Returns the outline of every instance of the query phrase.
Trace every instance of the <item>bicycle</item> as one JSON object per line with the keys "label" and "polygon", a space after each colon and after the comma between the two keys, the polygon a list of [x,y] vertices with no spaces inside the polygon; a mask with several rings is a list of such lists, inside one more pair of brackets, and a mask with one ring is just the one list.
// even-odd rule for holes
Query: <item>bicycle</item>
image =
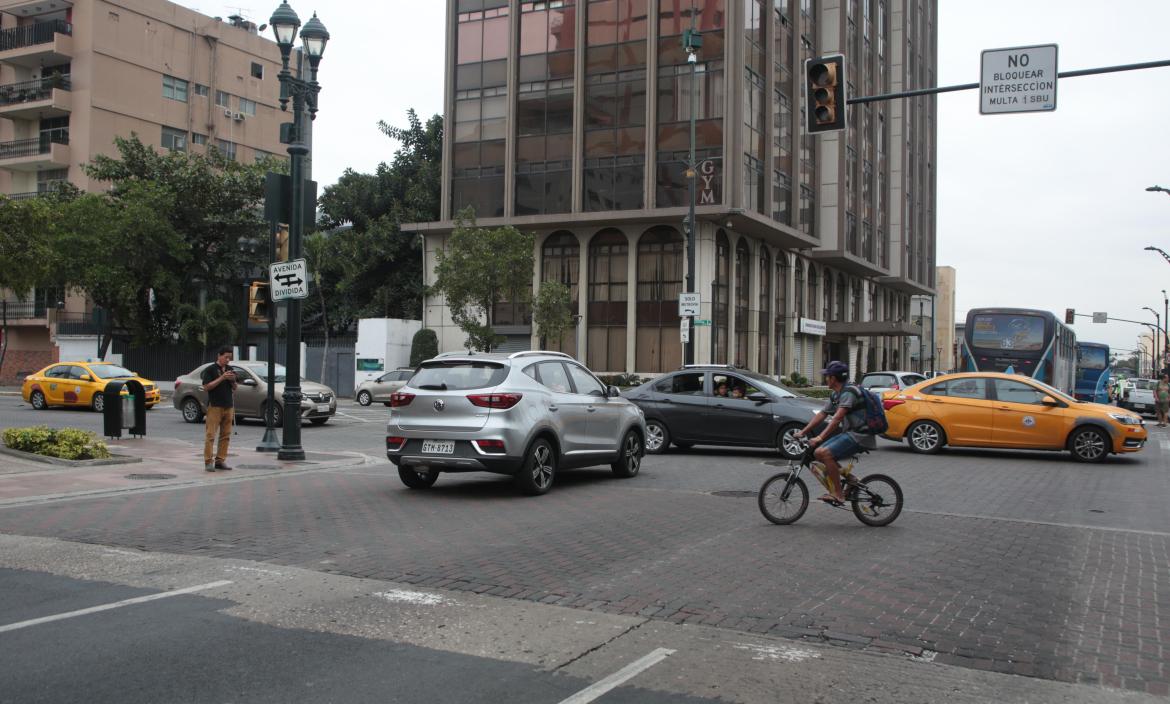
{"label": "bicycle", "polygon": [[[806,448],[801,458],[789,462],[787,471],[780,472],[766,479],[758,493],[758,505],[762,514],[771,522],[780,525],[788,525],[800,519],[807,509],[809,501],[808,485],[799,477],[806,467],[832,495],[824,464],[814,459],[812,448]],[[858,458],[854,458],[841,467],[844,495],[857,519],[867,526],[878,527],[889,525],[900,515],[903,505],[903,495],[900,485],[891,477],[881,474],[871,474],[859,480],[852,473]],[[836,508],[845,510],[845,504],[825,502]]]}

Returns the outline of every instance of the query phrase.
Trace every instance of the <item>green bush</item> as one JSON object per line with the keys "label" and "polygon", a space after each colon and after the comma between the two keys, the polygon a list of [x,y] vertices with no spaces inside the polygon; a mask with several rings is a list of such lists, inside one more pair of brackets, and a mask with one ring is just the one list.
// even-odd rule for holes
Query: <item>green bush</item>
{"label": "green bush", "polygon": [[423,328],[416,332],[412,338],[412,342],[410,358],[410,367],[416,367],[423,361],[434,357],[439,353],[437,335],[434,330]]}
{"label": "green bush", "polygon": [[802,388],[801,393],[807,396],[817,398],[829,398],[832,392],[828,387],[810,387],[808,388]]}
{"label": "green bush", "polygon": [[798,388],[802,387],[806,387],[810,385],[809,379],[798,372],[793,372],[786,380],[782,379],[782,382],[789,386]]}
{"label": "green bush", "polygon": [[621,388],[637,387],[646,381],[634,373],[621,373],[613,375],[603,375],[598,377],[600,381],[608,386],[612,385]]}
{"label": "green bush", "polygon": [[70,428],[55,430],[44,425],[25,428],[11,428],[3,430],[3,440],[5,445],[12,449],[69,460],[106,459],[112,457],[105,443],[97,438],[93,432]]}

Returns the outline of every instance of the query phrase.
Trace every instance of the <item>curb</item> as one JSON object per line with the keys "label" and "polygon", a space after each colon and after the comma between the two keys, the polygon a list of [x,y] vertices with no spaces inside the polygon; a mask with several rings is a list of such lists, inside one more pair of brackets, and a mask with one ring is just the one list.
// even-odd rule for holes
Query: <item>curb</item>
{"label": "curb", "polygon": [[114,454],[109,458],[81,460],[72,460],[48,456],[17,450],[4,446],[0,446],[0,454],[7,455],[31,461],[65,467],[75,468],[138,463],[143,462],[142,458],[125,455],[118,455]]}

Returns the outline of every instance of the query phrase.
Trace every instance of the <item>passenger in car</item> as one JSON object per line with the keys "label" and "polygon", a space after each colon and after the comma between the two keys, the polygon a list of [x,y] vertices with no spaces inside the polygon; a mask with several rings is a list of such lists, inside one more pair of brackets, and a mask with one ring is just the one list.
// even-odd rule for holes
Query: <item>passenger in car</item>
{"label": "passenger in car", "polygon": [[728,385],[726,381],[720,381],[717,385],[715,391],[715,396],[724,398],[728,397]]}
{"label": "passenger in car", "polygon": [[735,386],[732,390],[731,397],[735,399],[743,399],[745,396],[745,391],[743,387],[739,386]]}

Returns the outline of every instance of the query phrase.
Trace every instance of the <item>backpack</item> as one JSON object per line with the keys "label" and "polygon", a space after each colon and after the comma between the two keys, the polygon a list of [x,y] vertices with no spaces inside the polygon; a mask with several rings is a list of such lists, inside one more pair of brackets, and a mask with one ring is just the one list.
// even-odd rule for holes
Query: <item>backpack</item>
{"label": "backpack", "polygon": [[856,385],[846,386],[861,398],[864,404],[864,426],[853,431],[863,434],[879,435],[884,433],[889,429],[882,400],[877,394],[870,390]]}

